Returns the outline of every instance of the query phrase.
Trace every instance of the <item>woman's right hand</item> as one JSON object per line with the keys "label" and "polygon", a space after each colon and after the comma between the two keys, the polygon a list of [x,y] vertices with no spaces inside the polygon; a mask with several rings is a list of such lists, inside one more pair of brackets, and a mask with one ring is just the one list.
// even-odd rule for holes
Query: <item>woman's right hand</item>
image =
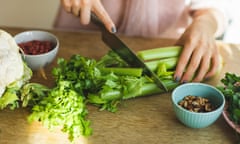
{"label": "woman's right hand", "polygon": [[78,17],[80,17],[80,22],[85,25],[89,24],[91,19],[91,12],[92,12],[102,21],[105,26],[110,32],[114,33],[116,32],[116,28],[115,25],[106,11],[103,6],[100,0],[61,0],[61,3],[66,11],[73,14]]}

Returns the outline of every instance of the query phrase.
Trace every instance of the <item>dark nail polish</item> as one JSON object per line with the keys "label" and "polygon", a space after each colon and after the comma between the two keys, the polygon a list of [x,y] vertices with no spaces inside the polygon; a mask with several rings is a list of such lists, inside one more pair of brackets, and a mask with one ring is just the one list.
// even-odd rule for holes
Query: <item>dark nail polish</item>
{"label": "dark nail polish", "polygon": [[210,80],[210,77],[206,77],[205,76],[204,81],[206,81]]}
{"label": "dark nail polish", "polygon": [[175,78],[176,83],[177,81],[178,83],[180,79],[177,75]]}
{"label": "dark nail polish", "polygon": [[116,28],[114,27],[112,27],[111,30],[112,33],[116,33]]}

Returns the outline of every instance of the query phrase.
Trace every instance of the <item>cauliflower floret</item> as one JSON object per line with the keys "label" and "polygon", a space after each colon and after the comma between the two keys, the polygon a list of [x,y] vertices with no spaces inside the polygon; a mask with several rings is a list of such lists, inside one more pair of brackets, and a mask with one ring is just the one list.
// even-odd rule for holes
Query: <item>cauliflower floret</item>
{"label": "cauliflower floret", "polygon": [[24,73],[24,69],[23,62],[21,56],[21,55],[19,52],[19,48],[14,39],[11,35],[6,32],[2,30],[0,30],[0,98],[8,85],[15,81],[20,79],[23,75]]}

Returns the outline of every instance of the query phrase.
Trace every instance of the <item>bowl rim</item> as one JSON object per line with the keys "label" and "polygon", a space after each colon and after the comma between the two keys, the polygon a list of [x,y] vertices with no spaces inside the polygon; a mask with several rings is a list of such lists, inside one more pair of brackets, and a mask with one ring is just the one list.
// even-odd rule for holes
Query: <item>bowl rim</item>
{"label": "bowl rim", "polygon": [[[180,85],[173,90],[171,95],[171,99],[173,104],[174,105],[181,110],[190,114],[199,115],[210,115],[218,111],[223,111],[225,104],[225,98],[222,92],[215,87],[209,84],[197,82],[189,82],[191,83],[187,83]],[[187,86],[189,86],[190,85],[198,85],[208,87],[216,91],[220,94],[223,101],[219,107],[218,107],[214,110],[210,112],[194,112],[187,110],[180,106],[178,104],[174,99],[174,93],[175,93],[177,89]]]}
{"label": "bowl rim", "polygon": [[[57,50],[58,48],[59,50],[59,38],[58,40],[57,36],[50,32],[43,30],[26,30],[28,31],[23,31],[18,33],[15,35],[14,36],[15,41],[16,41],[16,37],[21,35],[25,35],[29,33],[33,33],[34,32],[47,34],[53,38],[54,40],[55,38],[56,44],[53,49],[48,52],[40,54],[33,55],[27,54],[26,55],[20,46],[19,49],[21,49],[21,53],[23,56],[24,57],[32,57],[41,56],[48,55],[48,54],[53,52]],[[17,41],[16,44],[18,45]],[[27,42],[29,41],[24,41]]]}

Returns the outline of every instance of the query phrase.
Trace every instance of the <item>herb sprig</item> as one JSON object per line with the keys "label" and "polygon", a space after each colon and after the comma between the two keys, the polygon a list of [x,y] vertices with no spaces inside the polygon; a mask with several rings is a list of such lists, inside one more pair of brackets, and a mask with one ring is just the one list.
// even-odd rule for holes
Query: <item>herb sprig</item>
{"label": "herb sprig", "polygon": [[217,87],[224,95],[226,99],[227,103],[227,110],[229,114],[230,119],[235,123],[238,124],[240,124],[240,76],[236,75],[237,74],[227,72],[225,75],[225,77],[221,79],[221,81],[223,85]]}

